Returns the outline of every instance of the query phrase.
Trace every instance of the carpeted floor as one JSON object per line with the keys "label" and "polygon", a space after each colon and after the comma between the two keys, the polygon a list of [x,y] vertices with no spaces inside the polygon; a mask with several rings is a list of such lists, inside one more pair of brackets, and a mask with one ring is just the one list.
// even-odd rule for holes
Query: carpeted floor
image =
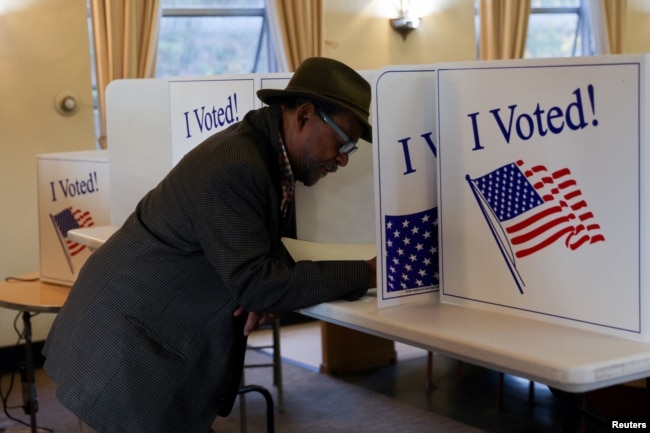
{"label": "carpeted floor", "polygon": [[[275,414],[276,433],[285,432],[419,433],[440,432],[466,433],[483,431],[493,433],[554,433],[561,430],[561,414],[557,400],[545,385],[535,384],[533,405],[529,397],[529,382],[509,375],[505,377],[501,410],[497,406],[497,372],[466,364],[436,354],[433,373],[434,391],[426,392],[423,385],[426,372],[426,351],[396,344],[397,360],[395,364],[362,372],[335,377],[319,374],[318,369],[321,359],[319,324],[301,326],[282,327],[282,341],[284,400],[285,412]],[[40,409],[37,415],[38,432],[78,433],[77,419],[58,403],[54,396],[55,387],[42,370],[38,370],[36,379]],[[620,391],[610,388],[589,394],[592,404],[611,409],[606,415],[646,415],[645,389],[625,387]],[[265,432],[265,401],[257,394],[250,394],[246,399],[247,433]],[[277,389],[273,386],[271,370],[267,368],[246,369],[246,382],[261,385],[269,389],[277,403]],[[230,417],[218,419],[213,426],[216,433],[236,433],[241,431],[239,406],[237,402]],[[19,378],[16,374],[14,388],[8,401],[11,415],[24,421],[30,421],[20,407],[22,400]],[[0,413],[0,433],[30,432],[28,428]],[[268,354],[249,351],[247,363],[270,362]],[[262,330],[248,341],[262,345],[270,339]],[[10,381],[6,374],[0,383],[1,393],[6,394]],[[584,432],[600,432],[606,429],[589,427]]]}
{"label": "carpeted floor", "polygon": [[[435,354],[432,372],[433,391],[427,392],[425,388],[427,365],[426,351],[395,342],[398,362],[390,365],[337,376],[339,380],[382,395],[415,408],[421,409],[491,433],[555,433],[562,430],[562,411],[557,397],[547,386],[510,375],[501,375],[496,371],[460,362],[440,354]],[[582,404],[601,418],[630,416],[635,419],[646,419],[648,402],[644,388],[636,388],[621,385],[587,393]],[[290,363],[318,371],[322,359],[320,326],[317,322],[282,327],[281,346],[282,357]],[[585,420],[580,429],[581,433],[600,433],[609,430],[605,426]],[[264,345],[272,341],[268,330],[260,330],[253,334],[251,339],[255,344]]]}
{"label": "carpeted floor", "polygon": [[[316,373],[290,363],[284,362],[283,366],[284,386],[284,412],[276,415],[276,431],[284,433],[396,433],[426,433],[430,432],[477,433],[482,431],[425,410],[419,409],[407,404],[330,376]],[[265,412],[263,399],[256,395],[250,395],[246,397],[247,428],[249,433],[265,432],[264,417]],[[239,408],[237,404],[232,414],[227,419],[218,419],[214,426],[216,433],[231,433],[239,432]],[[264,372],[257,369],[251,369],[246,372],[247,382],[260,384],[270,389],[275,398],[276,391],[272,384],[269,371]],[[252,353],[251,359],[259,355]]]}
{"label": "carpeted floor", "polygon": [[[275,424],[277,433],[335,433],[339,432],[370,433],[426,433],[430,432],[451,433],[477,433],[481,431],[450,419],[412,406],[332,377],[317,373],[290,363],[283,362],[285,411],[281,413],[275,412]],[[38,369],[36,379],[40,409],[37,414],[38,432],[78,433],[78,424],[76,418],[56,401],[54,395],[55,387],[43,371]],[[266,432],[265,422],[266,410],[263,398],[257,394],[249,394],[246,398],[246,428],[248,433]],[[216,433],[240,433],[239,402],[229,417],[217,419],[213,427]],[[247,383],[253,383],[269,388],[275,400],[277,396],[269,369],[247,369],[246,375]],[[0,414],[0,432],[26,432],[30,429]],[[22,403],[18,376],[9,400],[9,406],[18,406]],[[8,410],[11,415],[25,421],[30,420],[19,407]],[[249,362],[268,360],[267,355],[249,351]],[[3,394],[8,389],[9,377],[4,375],[2,382]]]}

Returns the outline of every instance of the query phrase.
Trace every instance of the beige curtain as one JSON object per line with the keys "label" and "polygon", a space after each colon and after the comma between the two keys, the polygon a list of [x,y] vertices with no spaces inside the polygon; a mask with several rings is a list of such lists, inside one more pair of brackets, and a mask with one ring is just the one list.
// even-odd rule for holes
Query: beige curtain
{"label": "beige curtain", "polygon": [[479,12],[480,16],[480,56],[481,60],[500,59],[510,59],[523,58],[527,33],[527,29],[531,6],[531,0],[480,0]]}
{"label": "beige curtain", "polygon": [[95,60],[100,121],[100,132],[99,143],[102,148],[106,148],[106,104],[105,95],[106,87],[112,80],[126,78],[149,78],[154,77],[158,42],[158,32],[160,20],[160,0],[91,0],[91,9],[95,56]]}
{"label": "beige curtain", "polygon": [[627,12],[627,0],[591,0],[589,4],[591,21],[594,38],[596,54],[619,54],[624,52],[625,36]]}
{"label": "beige curtain", "polygon": [[267,0],[267,7],[270,12],[271,25],[275,31],[271,31],[281,43],[276,45],[276,51],[280,51],[279,56],[280,70],[294,71],[303,60],[310,57],[318,57],[322,55],[322,43],[323,11],[322,0]]}

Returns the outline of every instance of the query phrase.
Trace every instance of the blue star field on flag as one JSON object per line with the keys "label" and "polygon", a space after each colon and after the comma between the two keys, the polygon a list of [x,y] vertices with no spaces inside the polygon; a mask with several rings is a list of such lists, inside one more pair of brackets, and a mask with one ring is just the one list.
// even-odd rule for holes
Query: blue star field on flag
{"label": "blue star field on flag", "polygon": [[392,216],[386,214],[385,221],[386,275],[388,292],[407,291],[439,286],[438,239],[438,228],[437,207],[419,213]]}

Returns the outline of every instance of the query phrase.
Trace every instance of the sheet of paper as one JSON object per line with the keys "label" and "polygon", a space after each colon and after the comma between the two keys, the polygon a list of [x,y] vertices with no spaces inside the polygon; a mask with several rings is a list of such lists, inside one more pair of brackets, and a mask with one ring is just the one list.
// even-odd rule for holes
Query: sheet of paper
{"label": "sheet of paper", "polygon": [[304,260],[367,260],[376,256],[376,244],[340,244],[313,242],[286,238],[281,239],[295,261]]}

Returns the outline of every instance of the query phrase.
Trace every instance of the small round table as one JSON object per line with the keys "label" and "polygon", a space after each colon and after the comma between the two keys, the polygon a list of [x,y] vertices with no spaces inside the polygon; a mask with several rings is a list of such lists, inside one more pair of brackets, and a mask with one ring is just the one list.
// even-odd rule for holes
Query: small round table
{"label": "small round table", "polygon": [[32,336],[31,317],[32,313],[57,313],[63,305],[69,294],[70,287],[42,282],[36,274],[29,274],[15,278],[10,278],[6,281],[0,283],[0,307],[15,310],[22,312],[26,353],[26,380],[29,385],[28,401],[25,409],[30,415],[31,432],[36,433],[37,429],[36,418],[36,412],[38,408],[34,376],[34,361],[32,343]]}

